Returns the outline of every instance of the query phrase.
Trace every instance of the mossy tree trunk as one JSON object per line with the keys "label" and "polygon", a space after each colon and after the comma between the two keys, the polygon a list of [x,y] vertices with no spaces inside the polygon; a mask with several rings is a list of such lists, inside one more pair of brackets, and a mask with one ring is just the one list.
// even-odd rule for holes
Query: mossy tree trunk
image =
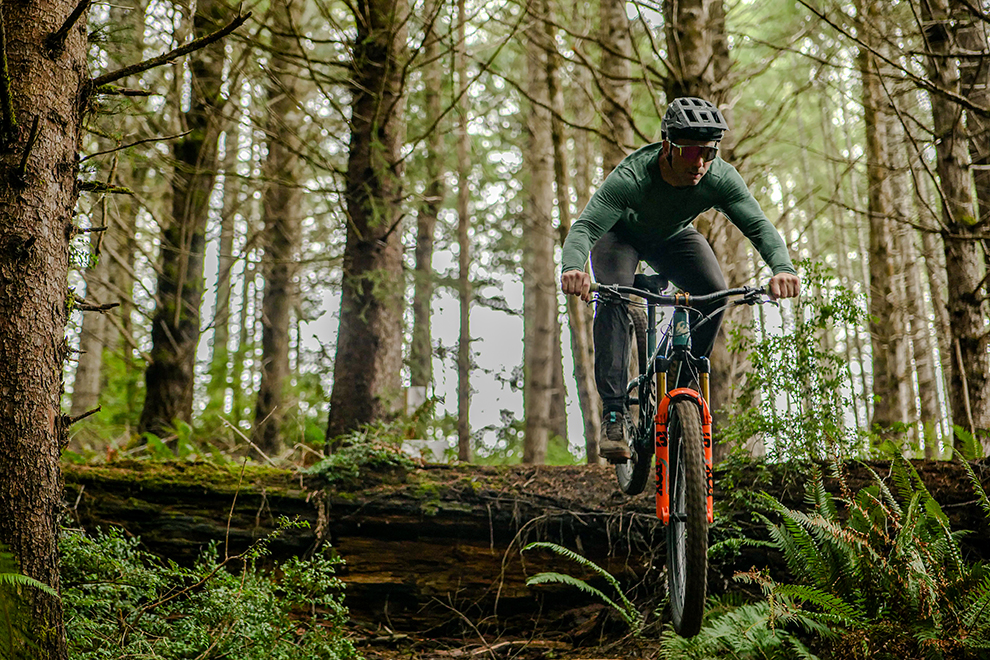
{"label": "mossy tree trunk", "polygon": [[[68,298],[67,279],[73,211],[76,204],[81,121],[88,89],[86,17],[71,25],[62,44],[45,44],[74,10],[76,2],[57,0],[32,2],[5,2],[0,10],[0,56],[5,56],[0,92],[0,354],[0,543],[12,552],[22,572],[59,590],[57,541],[62,495],[59,453],[67,435],[60,410]],[[15,640],[12,656],[16,658],[66,659],[67,655],[60,599],[29,589],[24,592],[25,629],[34,633],[34,649]]]}

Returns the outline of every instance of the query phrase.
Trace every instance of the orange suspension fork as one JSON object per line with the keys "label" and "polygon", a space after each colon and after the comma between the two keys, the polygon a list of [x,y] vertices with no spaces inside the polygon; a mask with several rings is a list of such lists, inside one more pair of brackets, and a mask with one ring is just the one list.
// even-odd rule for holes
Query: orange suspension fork
{"label": "orange suspension fork", "polygon": [[[670,477],[669,473],[668,410],[671,401],[676,398],[689,398],[698,405],[701,415],[705,470],[707,521],[712,524],[713,520],[712,422],[709,406],[701,393],[689,388],[679,388],[667,393],[659,403],[655,420],[656,442],[656,510],[657,516],[665,526],[669,523],[670,513]],[[707,374],[702,374],[702,390],[708,390]]]}

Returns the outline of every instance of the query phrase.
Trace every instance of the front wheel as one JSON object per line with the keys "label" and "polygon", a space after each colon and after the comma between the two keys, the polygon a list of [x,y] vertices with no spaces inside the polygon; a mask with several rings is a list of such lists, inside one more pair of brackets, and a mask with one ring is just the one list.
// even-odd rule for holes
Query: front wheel
{"label": "front wheel", "polygon": [[[650,478],[653,455],[653,419],[656,409],[656,397],[652,380],[643,383],[638,392],[639,406],[630,406],[630,412],[635,414],[635,421],[629,433],[633,451],[633,456],[628,462],[614,464],[618,486],[622,492],[628,495],[636,495],[643,492]],[[629,316],[632,323],[632,337],[635,341],[638,371],[636,375],[647,373],[648,361],[647,332],[647,319],[644,312],[637,308],[628,308]]]}
{"label": "front wheel", "polygon": [[670,493],[670,519],[667,529],[667,565],[671,615],[674,628],[682,637],[690,637],[699,633],[704,613],[707,588],[707,557],[708,543],[707,500],[701,415],[697,404],[690,400],[682,399],[671,402],[668,418]]}

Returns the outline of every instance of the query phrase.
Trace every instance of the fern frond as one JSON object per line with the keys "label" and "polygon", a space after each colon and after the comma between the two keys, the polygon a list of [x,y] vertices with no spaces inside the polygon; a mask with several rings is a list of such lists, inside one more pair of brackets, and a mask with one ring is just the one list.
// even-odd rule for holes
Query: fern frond
{"label": "fern frond", "polygon": [[618,604],[601,591],[583,580],[566,574],[551,572],[543,572],[528,578],[526,582],[527,586],[531,586],[543,584],[561,584],[574,587],[601,600],[614,609],[630,626],[634,630],[639,630],[642,624],[640,614],[634,609],[630,610]]}
{"label": "fern frond", "polygon": [[19,573],[0,573],[0,588],[14,588],[20,586],[33,587],[51,596],[58,597],[57,592],[48,585],[37,580]]}
{"label": "fern frond", "polygon": [[983,510],[986,517],[990,520],[990,499],[983,487],[980,480],[969,461],[965,460],[960,452],[954,449],[954,451],[964,469],[971,484],[977,496],[978,502]]}
{"label": "fern frond", "polygon": [[779,585],[776,592],[788,598],[813,605],[844,627],[856,627],[862,624],[865,619],[864,613],[856,606],[846,601],[838,595],[807,585]]}
{"label": "fern frond", "polygon": [[[523,551],[534,549],[546,549],[556,553],[594,572],[605,579],[617,592],[622,603],[621,607],[602,592],[582,580],[558,573],[541,573],[527,580],[527,584],[539,584],[547,581],[545,576],[557,576],[566,578],[574,582],[564,582],[580,588],[579,582],[592,591],[588,593],[593,593],[617,610],[629,624],[634,631],[638,633],[642,626],[642,618],[635,606],[627,597],[623,591],[617,579],[606,570],[594,562],[571,550],[560,545],[548,542],[533,542],[524,547]],[[536,581],[537,577],[544,580]]]}

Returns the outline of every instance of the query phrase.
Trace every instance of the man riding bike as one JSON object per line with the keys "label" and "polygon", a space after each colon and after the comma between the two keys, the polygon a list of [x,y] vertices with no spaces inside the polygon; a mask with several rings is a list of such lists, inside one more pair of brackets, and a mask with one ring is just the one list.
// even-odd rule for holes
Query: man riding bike
{"label": "man riding bike", "polygon": [[[644,146],[624,159],[608,176],[569,231],[563,247],[561,285],[563,292],[590,301],[591,277],[583,270],[590,253],[593,272],[598,283],[631,286],[640,260],[651,266],[657,273],[691,295],[704,295],[727,287],[712,247],[691,224],[697,216],[713,207],[723,213],[751,241],[774,274],[769,283],[773,298],[797,297],[801,285],[782,238],[768,220],[735,168],[718,157],[718,144],[729,127],[719,109],[701,98],[683,97],[671,101],[661,123],[661,142]],[[629,436],[630,422],[625,400],[630,344],[628,328],[630,323],[624,304],[598,304],[594,324],[595,366],[596,384],[603,403],[604,415],[600,454],[613,463],[630,459]],[[701,325],[691,339],[697,355],[710,355],[723,315],[716,311],[711,322]]]}

